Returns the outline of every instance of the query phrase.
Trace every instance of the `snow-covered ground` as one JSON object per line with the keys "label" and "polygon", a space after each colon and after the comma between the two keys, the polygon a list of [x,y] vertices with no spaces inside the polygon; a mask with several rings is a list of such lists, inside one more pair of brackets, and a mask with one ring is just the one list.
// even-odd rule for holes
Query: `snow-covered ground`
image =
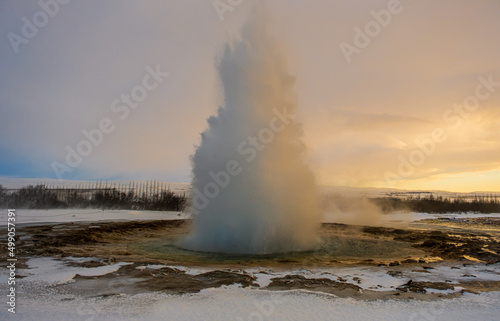
{"label": "snow-covered ground", "polygon": [[[416,281],[439,282],[446,280],[451,284],[457,285],[454,291],[459,291],[463,289],[458,285],[460,281],[500,281],[500,266],[479,264],[469,265],[455,265],[442,264],[434,265],[431,271],[420,269],[411,270],[386,266],[328,267],[317,267],[308,269],[278,270],[262,268],[248,268],[240,272],[256,277],[256,282],[262,288],[270,284],[272,278],[283,277],[290,274],[303,276],[310,279],[323,278],[334,280],[342,279],[349,283],[356,284],[364,290],[385,291],[390,291],[410,280]],[[102,261],[102,259],[94,258],[85,258],[67,257],[63,259],[59,259],[44,257],[30,258],[26,263],[27,269],[18,269],[18,274],[24,276],[21,283],[42,283],[50,286],[71,282],[76,275],[85,276],[99,276],[117,271],[120,267],[131,263],[122,262],[88,268],[71,265],[74,263],[83,263],[91,261]],[[199,274],[214,270],[210,267],[200,267],[168,266],[185,272],[192,275]],[[148,269],[154,271],[167,265],[142,265],[136,269]],[[0,272],[0,283],[6,283],[8,275]],[[397,274],[387,273],[390,271],[401,271]]]}
{"label": "snow-covered ground", "polygon": [[231,287],[204,290],[197,294],[181,295],[168,295],[160,293],[151,293],[129,296],[88,299],[73,298],[68,296],[54,295],[47,298],[32,298],[20,300],[18,313],[8,316],[4,309],[0,314],[2,320],[43,320],[57,321],[80,320],[84,321],[111,320],[179,321],[194,320],[214,321],[229,320],[244,321],[271,320],[306,320],[310,321],[341,320],[357,321],[378,320],[398,320],[419,321],[440,320],[444,321],[475,320],[498,320],[500,313],[500,293],[495,292],[478,295],[465,294],[463,298],[431,302],[411,301],[378,301],[368,302],[351,299],[341,299],[326,295],[301,292],[278,292],[256,291]]}
{"label": "snow-covered ground", "polygon": [[[370,302],[339,298],[330,295],[300,291],[272,292],[263,290],[244,289],[235,285],[216,289],[208,289],[196,294],[182,295],[169,295],[161,293],[151,293],[105,297],[83,298],[71,293],[61,293],[55,290],[54,285],[70,282],[75,275],[95,276],[113,272],[126,263],[119,263],[107,266],[90,268],[72,267],[51,258],[33,258],[27,262],[29,269],[20,270],[19,273],[28,276],[19,282],[19,292],[16,315],[11,315],[4,309],[0,310],[0,319],[6,320],[150,320],[338,320],[497,320],[500,313],[500,292],[483,293],[479,295],[465,293],[460,299],[440,300],[432,302],[391,300]],[[305,270],[293,272],[309,277],[350,278],[354,275],[362,277],[361,287],[372,288],[376,285],[389,289],[406,281],[389,276],[382,269],[368,268],[344,268],[325,272]],[[479,279],[499,279],[499,274],[484,272],[484,266],[468,267],[470,273],[475,273]],[[450,279],[457,278],[463,271],[450,272],[448,267],[437,267],[436,280],[445,276]],[[246,271],[255,273],[261,286],[265,286],[269,282],[270,278],[285,274],[284,272],[258,275],[258,271]],[[71,261],[82,262],[81,258],[66,258],[66,263]],[[2,284],[6,284],[7,276],[3,273],[0,278]],[[143,268],[157,269],[162,266],[147,266]],[[199,273],[201,270],[194,270],[190,273]],[[417,275],[411,277],[417,280]]]}
{"label": "snow-covered ground", "polygon": [[415,223],[422,220],[426,219],[447,218],[470,218],[493,217],[500,217],[500,213],[490,213],[486,214],[480,213],[460,213],[438,214],[421,213],[413,212],[403,212],[401,211],[382,215],[380,222],[383,225],[396,225],[400,224],[404,225],[410,223]]}
{"label": "snow-covered ground", "polygon": [[[152,211],[117,210],[82,209],[62,209],[38,210],[16,209],[16,224],[29,224],[38,225],[73,222],[86,222],[109,221],[128,221],[151,220],[167,220],[188,218],[187,214],[180,212]],[[7,225],[7,221],[8,209],[0,209],[0,226]]]}
{"label": "snow-covered ground", "polygon": [[[39,210],[16,209],[16,224],[38,224],[36,225],[74,222],[118,221],[147,220],[162,220],[185,219],[191,216],[183,212],[149,211],[119,210],[80,209],[61,209]],[[433,214],[409,212],[396,212],[394,213],[382,215],[380,221],[371,223],[374,225],[405,225],[425,219],[442,218],[459,218],[500,217],[500,213],[484,214],[466,213],[444,214]],[[7,221],[8,209],[0,209],[0,226],[6,225]],[[335,222],[335,220],[325,219],[325,222]]]}
{"label": "snow-covered ground", "polygon": [[[81,297],[73,293],[66,293],[56,290],[56,285],[68,282],[76,275],[95,276],[116,271],[123,263],[91,268],[72,267],[51,258],[33,258],[28,261],[28,268],[18,272],[28,276],[19,282],[18,288],[17,311],[15,315],[9,315],[5,308],[0,310],[0,320],[83,320],[87,321],[100,320],[278,320],[466,320],[497,320],[500,315],[500,292],[481,293],[480,295],[465,293],[461,298],[448,300],[424,301],[381,300],[369,302],[306,291],[289,291],[277,292],[242,288],[236,285],[214,289],[206,289],[197,294],[175,295],[154,292],[132,295],[121,295],[105,297]],[[346,268],[344,269],[331,269],[327,272],[305,270],[291,271],[308,277],[351,278],[356,275],[362,279],[360,285],[364,288],[373,288],[376,284],[389,289],[406,281],[387,275],[382,268]],[[484,271],[485,267],[481,265],[469,268],[468,272],[477,274],[478,279],[499,280],[499,274]],[[437,267],[436,280],[445,276],[449,279],[459,278],[462,270],[450,274],[449,267]],[[270,278],[286,274],[267,271],[273,274],[262,274],[257,281],[264,287]],[[66,258],[66,263],[71,261],[80,262],[86,259]],[[2,285],[6,282],[7,276],[3,274],[0,278]],[[140,268],[158,269],[162,266],[145,266]],[[198,273],[202,270],[192,270],[191,273]],[[418,276],[412,274],[413,279],[418,280]]]}
{"label": "snow-covered ground", "polygon": [[[92,258],[66,258],[62,261],[52,258],[33,258],[27,261],[28,268],[18,270],[18,275],[27,276],[18,280],[18,292],[16,314],[8,313],[6,303],[0,310],[0,320],[83,320],[87,321],[102,320],[304,320],[477,320],[500,320],[500,292],[484,292],[479,295],[468,293],[457,299],[428,301],[382,300],[369,302],[301,290],[274,292],[258,289],[246,289],[236,285],[214,289],[206,289],[196,294],[176,295],[154,292],[131,295],[121,295],[105,297],[82,297],[75,293],[66,293],[58,290],[57,285],[72,282],[75,275],[92,276],[103,275],[117,270],[129,262],[121,262],[98,267],[86,268],[70,265],[71,261],[79,263]],[[358,267],[303,269],[291,271],[275,271],[255,268],[244,271],[254,276],[261,287],[268,285],[271,279],[289,274],[296,274],[311,278],[344,279],[351,283],[356,283],[363,289],[382,291],[392,290],[409,280],[439,282],[447,280],[454,285],[469,275],[475,275],[474,280],[485,280],[500,281],[500,265],[488,266],[482,264],[454,267],[443,265],[436,265],[431,274],[407,270],[401,275],[388,275],[388,267]],[[144,220],[164,220],[186,218],[186,214],[175,212],[75,210],[27,210],[17,209],[16,214],[16,224],[50,224],[75,221]],[[437,215],[414,213],[396,213],[382,217],[388,223],[406,223],[417,222],[422,219],[440,217],[463,217],[500,216],[500,214],[459,214]],[[7,272],[4,268],[0,272],[0,284],[7,287]],[[204,268],[193,269],[176,266],[190,274],[204,273]],[[0,209],[0,225],[6,225],[7,210]],[[159,269],[159,265],[150,265],[138,268]],[[461,287],[457,286],[454,291],[460,291]]]}

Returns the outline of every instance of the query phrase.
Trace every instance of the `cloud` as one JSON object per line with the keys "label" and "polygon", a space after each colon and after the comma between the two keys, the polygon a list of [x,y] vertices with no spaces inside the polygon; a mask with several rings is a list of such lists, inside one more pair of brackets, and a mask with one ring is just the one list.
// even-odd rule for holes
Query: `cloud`
{"label": "cloud", "polygon": [[[213,70],[214,43],[221,42],[208,26],[214,23],[210,5],[192,2],[179,6],[171,3],[153,2],[140,5],[133,1],[117,1],[104,4],[74,2],[60,8],[60,12],[32,39],[15,54],[11,48],[3,43],[2,56],[6,57],[1,66],[10,82],[2,84],[0,91],[3,97],[0,133],[4,138],[1,147],[24,158],[31,158],[34,166],[40,165],[47,172],[52,161],[63,161],[66,154],[65,146],[75,147],[83,139],[82,130],[96,128],[102,118],[111,118],[116,126],[116,131],[105,137],[104,142],[86,158],[79,169],[87,173],[108,171],[106,176],[118,173],[130,174],[155,169],[159,171],[182,167],[185,175],[188,171],[190,154],[207,117],[214,106],[215,88]],[[146,72],[145,67],[160,65],[162,70],[170,72],[170,77],[155,90],[122,122],[110,108],[111,102],[124,94],[129,94],[133,87],[140,84]],[[11,19],[5,30],[19,31],[22,25],[21,16],[29,17],[40,8],[35,5],[29,7],[9,4],[19,19]]]}
{"label": "cloud", "polygon": [[[416,182],[422,183],[423,179],[431,180],[437,178],[442,179],[446,175],[475,172],[479,173],[492,171],[500,169],[500,160],[497,155],[500,148],[500,128],[495,126],[500,116],[482,108],[465,120],[459,129],[454,129],[446,122],[423,121],[415,118],[402,118],[398,116],[384,117],[374,117],[370,115],[355,115],[354,119],[361,119],[353,127],[349,117],[336,122],[331,132],[326,127],[309,128],[308,133],[322,137],[309,136],[308,140],[313,148],[312,152],[315,156],[321,181],[341,185],[387,186],[386,172],[397,173],[403,157],[407,162],[414,151],[424,154],[422,146],[424,141],[429,142],[433,131],[437,128],[441,128],[447,137],[446,141],[439,143],[433,142],[433,147],[425,146],[429,151],[422,163],[414,166],[414,171],[409,177],[403,176],[398,180],[393,181],[394,187],[417,186]],[[371,126],[369,119],[373,119],[377,125]]]}
{"label": "cloud", "polygon": [[[244,2],[220,20],[210,1],[184,1],[180,2],[116,0],[104,2],[73,1],[66,5],[15,54],[6,36],[8,32],[22,33],[23,17],[30,19],[40,8],[37,2],[1,2],[0,29],[4,31],[0,47],[1,62],[0,101],[0,175],[54,177],[51,166],[52,161],[64,162],[67,146],[76,146],[83,137],[81,130],[95,128],[102,118],[111,118],[117,127],[70,177],[97,178],[116,176],[189,181],[191,155],[199,141],[199,135],[206,127],[206,118],[216,111],[221,99],[214,63],[225,41],[235,38],[253,2]],[[415,139],[425,139],[437,127],[445,128],[449,139],[410,176],[400,183],[406,185],[462,172],[486,172],[498,169],[500,93],[481,103],[481,108],[467,117],[459,130],[450,130],[442,114],[473,93],[479,75],[493,74],[495,79],[500,79],[498,33],[500,22],[497,18],[500,3],[495,1],[402,1],[404,9],[348,64],[339,47],[340,42],[353,42],[355,26],[362,28],[373,18],[369,13],[387,8],[387,1],[381,0],[359,3],[346,0],[309,2],[277,0],[268,3],[277,30],[287,41],[290,71],[297,79],[295,87],[309,151],[321,182],[331,184],[380,186],[384,184],[383,173],[397,169],[399,155],[407,156],[416,146]],[[110,110],[111,102],[132,90],[144,78],[146,66],[158,65],[171,74],[124,122]]]}

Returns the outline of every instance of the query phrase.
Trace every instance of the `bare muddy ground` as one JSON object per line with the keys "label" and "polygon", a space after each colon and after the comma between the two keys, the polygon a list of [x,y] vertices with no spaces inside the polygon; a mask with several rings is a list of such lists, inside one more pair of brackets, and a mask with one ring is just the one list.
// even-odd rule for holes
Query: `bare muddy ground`
{"label": "bare muddy ground", "polygon": [[[452,298],[460,296],[464,293],[477,293],[487,291],[500,291],[500,279],[478,280],[476,275],[464,274],[453,280],[446,279],[429,281],[420,281],[409,279],[412,275],[433,275],[434,269],[445,266],[451,270],[459,270],[468,266],[480,266],[485,273],[500,276],[500,250],[498,221],[488,218],[463,221],[428,220],[427,224],[440,227],[425,230],[379,227],[364,227],[339,224],[323,224],[320,233],[323,242],[318,248],[306,253],[248,257],[233,257],[195,253],[175,248],[175,240],[189,232],[190,220],[128,222],[69,223],[39,226],[22,226],[18,228],[17,253],[19,261],[18,268],[26,268],[27,259],[38,257],[50,257],[65,261],[66,265],[87,268],[109,265],[118,262],[130,262],[111,273],[97,276],[74,275],[73,282],[57,285],[57,291],[73,293],[88,297],[143,293],[153,291],[177,294],[198,292],[204,289],[236,284],[246,287],[276,291],[287,290],[307,290],[366,300],[397,298],[430,300],[437,297]],[[362,288],[360,279],[353,276],[350,280],[340,277],[313,277],[293,272],[299,269],[319,270],[345,267],[370,267],[384,269],[384,272],[400,282],[386,291],[378,291],[376,287]],[[257,281],[255,274],[268,275],[268,283],[262,284]],[[205,269],[195,273],[176,268],[177,266]],[[83,257],[94,259],[82,261],[64,260],[69,257]],[[283,272],[279,275],[268,274],[269,269]],[[249,274],[245,269],[262,269]],[[2,248],[6,247],[4,234],[2,238]],[[159,265],[155,268],[147,268],[151,265]]]}

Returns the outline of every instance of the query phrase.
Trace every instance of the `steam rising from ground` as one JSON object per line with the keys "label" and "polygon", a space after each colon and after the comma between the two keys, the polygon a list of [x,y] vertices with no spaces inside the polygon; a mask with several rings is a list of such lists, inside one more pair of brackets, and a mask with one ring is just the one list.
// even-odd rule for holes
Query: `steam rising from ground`
{"label": "steam rising from ground", "polygon": [[264,254],[312,249],[316,244],[321,212],[313,176],[304,161],[305,148],[300,140],[302,129],[295,119],[296,99],[292,90],[295,78],[287,73],[287,65],[282,45],[270,33],[268,18],[262,10],[256,10],[242,29],[241,39],[225,47],[218,68],[224,91],[225,106],[218,109],[218,114],[208,119],[209,128],[202,134],[201,143],[193,157],[193,231],[180,245],[193,250],[215,252]]}
{"label": "steam rising from ground", "polygon": [[359,226],[363,225],[374,226],[378,226],[383,225],[382,219],[383,215],[381,208],[365,197],[343,197],[339,195],[325,195],[323,200],[324,218],[326,222],[333,222]]}

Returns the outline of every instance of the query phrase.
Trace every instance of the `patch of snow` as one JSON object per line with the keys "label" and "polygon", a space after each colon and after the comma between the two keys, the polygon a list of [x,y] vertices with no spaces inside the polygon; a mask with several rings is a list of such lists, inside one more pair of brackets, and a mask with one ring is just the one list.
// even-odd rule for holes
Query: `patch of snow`
{"label": "patch of snow", "polygon": [[[468,320],[497,320],[500,313],[500,292],[483,293],[479,295],[465,295],[461,298],[428,302],[414,300],[406,301],[358,301],[351,298],[343,299],[328,295],[298,291],[278,292],[244,289],[236,287],[226,287],[215,289],[208,289],[196,294],[178,295],[169,295],[161,293],[148,293],[129,296],[118,296],[101,299],[76,297],[62,302],[62,296],[30,296],[22,299],[23,308],[16,312],[16,319],[41,321],[50,320],[102,320],[106,321],[123,320],[168,321],[187,320],[234,320],[238,321],[263,320],[309,320],[313,321],[336,320],[364,321],[369,320],[437,320],[447,321]],[[6,319],[7,313],[4,308],[0,313],[0,319]]]}
{"label": "patch of snow", "polygon": [[164,268],[162,267],[167,267],[166,265],[154,264],[148,264],[150,265],[141,266],[137,266],[136,269],[141,270],[150,269],[154,270]]}
{"label": "patch of snow", "polygon": [[100,267],[87,268],[67,266],[64,262],[50,258],[31,258],[25,264],[29,267],[26,269],[19,269],[18,274],[19,275],[27,276],[23,279],[23,282],[44,282],[52,284],[62,284],[70,282],[77,274],[84,276],[96,276],[103,275],[117,271],[121,266],[131,264],[122,262],[111,265],[99,266]]}
{"label": "patch of snow", "polygon": [[[40,210],[16,209],[16,223],[20,224],[43,225],[60,223],[79,222],[119,221],[163,220],[168,220],[183,219],[190,218],[188,214],[180,212],[162,211],[145,211],[123,210],[108,210],[86,209],[62,209]],[[0,226],[6,226],[8,211],[0,209]]]}
{"label": "patch of snow", "polygon": [[255,277],[256,277],[256,283],[259,284],[260,287],[264,287],[268,286],[271,282],[271,279],[276,277],[278,276],[266,273],[256,273],[252,275]]}

